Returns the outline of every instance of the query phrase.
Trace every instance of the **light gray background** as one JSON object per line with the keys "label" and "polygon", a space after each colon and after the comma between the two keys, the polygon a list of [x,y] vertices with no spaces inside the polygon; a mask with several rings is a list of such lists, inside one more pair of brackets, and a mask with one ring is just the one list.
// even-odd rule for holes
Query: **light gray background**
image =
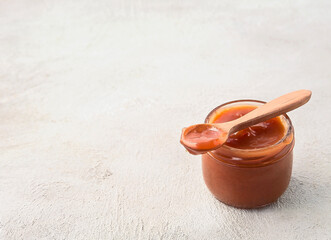
{"label": "light gray background", "polygon": [[[330,138],[331,98],[331,1],[208,1],[188,0],[92,1],[17,1],[5,0],[0,3],[0,239],[331,239],[331,142]],[[267,101],[285,93],[302,88],[313,90],[312,99],[307,105],[289,114],[296,129],[296,143],[293,176],[287,192],[274,205],[258,210],[240,210],[226,206],[214,199],[205,186],[202,178],[200,157],[189,155],[179,143],[181,128],[201,121],[212,108],[229,100],[253,98]]]}

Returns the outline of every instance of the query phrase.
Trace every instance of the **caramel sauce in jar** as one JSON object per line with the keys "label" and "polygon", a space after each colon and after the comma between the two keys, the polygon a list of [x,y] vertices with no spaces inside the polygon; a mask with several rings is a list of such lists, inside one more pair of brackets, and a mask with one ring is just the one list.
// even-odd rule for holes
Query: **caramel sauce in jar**
{"label": "caramel sauce in jar", "polygon": [[[267,205],[277,200],[284,192],[287,188],[291,177],[293,156],[294,138],[294,130],[291,122],[288,116],[285,114],[242,130],[229,136],[228,140],[219,148],[215,150],[202,155],[202,167],[204,179],[207,186],[214,196],[223,203],[240,208],[255,208]],[[204,123],[226,122],[236,119],[253,110],[265,102],[254,100],[240,100],[223,104],[210,112]]]}

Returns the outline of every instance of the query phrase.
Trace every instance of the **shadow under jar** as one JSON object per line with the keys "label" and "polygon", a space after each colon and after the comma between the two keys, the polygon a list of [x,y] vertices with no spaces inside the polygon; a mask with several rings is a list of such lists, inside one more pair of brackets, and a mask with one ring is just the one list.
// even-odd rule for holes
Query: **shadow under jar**
{"label": "shadow under jar", "polygon": [[[279,116],[279,118],[284,127],[284,133],[280,140],[275,143],[259,148],[247,149],[231,147],[225,144],[215,150],[202,155],[202,167],[204,180],[208,188],[216,198],[225,204],[240,208],[258,208],[269,204],[277,200],[284,192],[287,188],[291,177],[293,156],[294,138],[294,130],[290,118],[286,114]],[[259,106],[266,102],[255,100],[239,100],[226,103],[217,107],[211,111],[205,120],[205,123],[213,123],[225,111],[234,107],[241,106]]]}

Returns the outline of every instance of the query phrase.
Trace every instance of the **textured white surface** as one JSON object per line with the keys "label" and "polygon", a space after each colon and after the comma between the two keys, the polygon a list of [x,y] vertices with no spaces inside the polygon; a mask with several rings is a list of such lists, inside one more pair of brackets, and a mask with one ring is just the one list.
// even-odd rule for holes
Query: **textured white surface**
{"label": "textured white surface", "polygon": [[[331,239],[331,130],[330,126],[331,110],[331,1],[258,1],[250,2],[207,0],[105,1],[19,1],[5,0],[0,3],[0,239]],[[224,205],[213,198],[203,183],[199,157],[190,156],[179,143],[181,127],[201,121],[212,108],[226,101],[243,98],[270,100],[282,94],[302,88],[311,89],[314,95],[308,105],[289,114],[295,126],[297,138],[292,179],[288,190],[274,205],[258,210],[239,210]]]}

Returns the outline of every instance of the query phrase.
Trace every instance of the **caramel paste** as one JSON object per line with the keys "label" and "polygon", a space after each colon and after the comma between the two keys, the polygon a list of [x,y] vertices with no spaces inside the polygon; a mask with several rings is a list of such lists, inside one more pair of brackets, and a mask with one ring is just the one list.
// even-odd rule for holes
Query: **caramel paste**
{"label": "caramel paste", "polygon": [[[255,208],[267,205],[277,200],[283,193],[286,189],[290,180],[292,169],[294,138],[294,133],[292,124],[288,116],[285,114],[261,123],[260,123],[232,134],[223,145],[212,151],[202,154],[202,168],[204,180],[208,188],[215,197],[222,202],[229,205],[240,208]],[[213,110],[208,116],[205,123],[220,123],[230,121],[238,118],[253,110],[264,102],[252,100],[240,100],[222,105]],[[218,136],[212,131],[212,138]]]}

